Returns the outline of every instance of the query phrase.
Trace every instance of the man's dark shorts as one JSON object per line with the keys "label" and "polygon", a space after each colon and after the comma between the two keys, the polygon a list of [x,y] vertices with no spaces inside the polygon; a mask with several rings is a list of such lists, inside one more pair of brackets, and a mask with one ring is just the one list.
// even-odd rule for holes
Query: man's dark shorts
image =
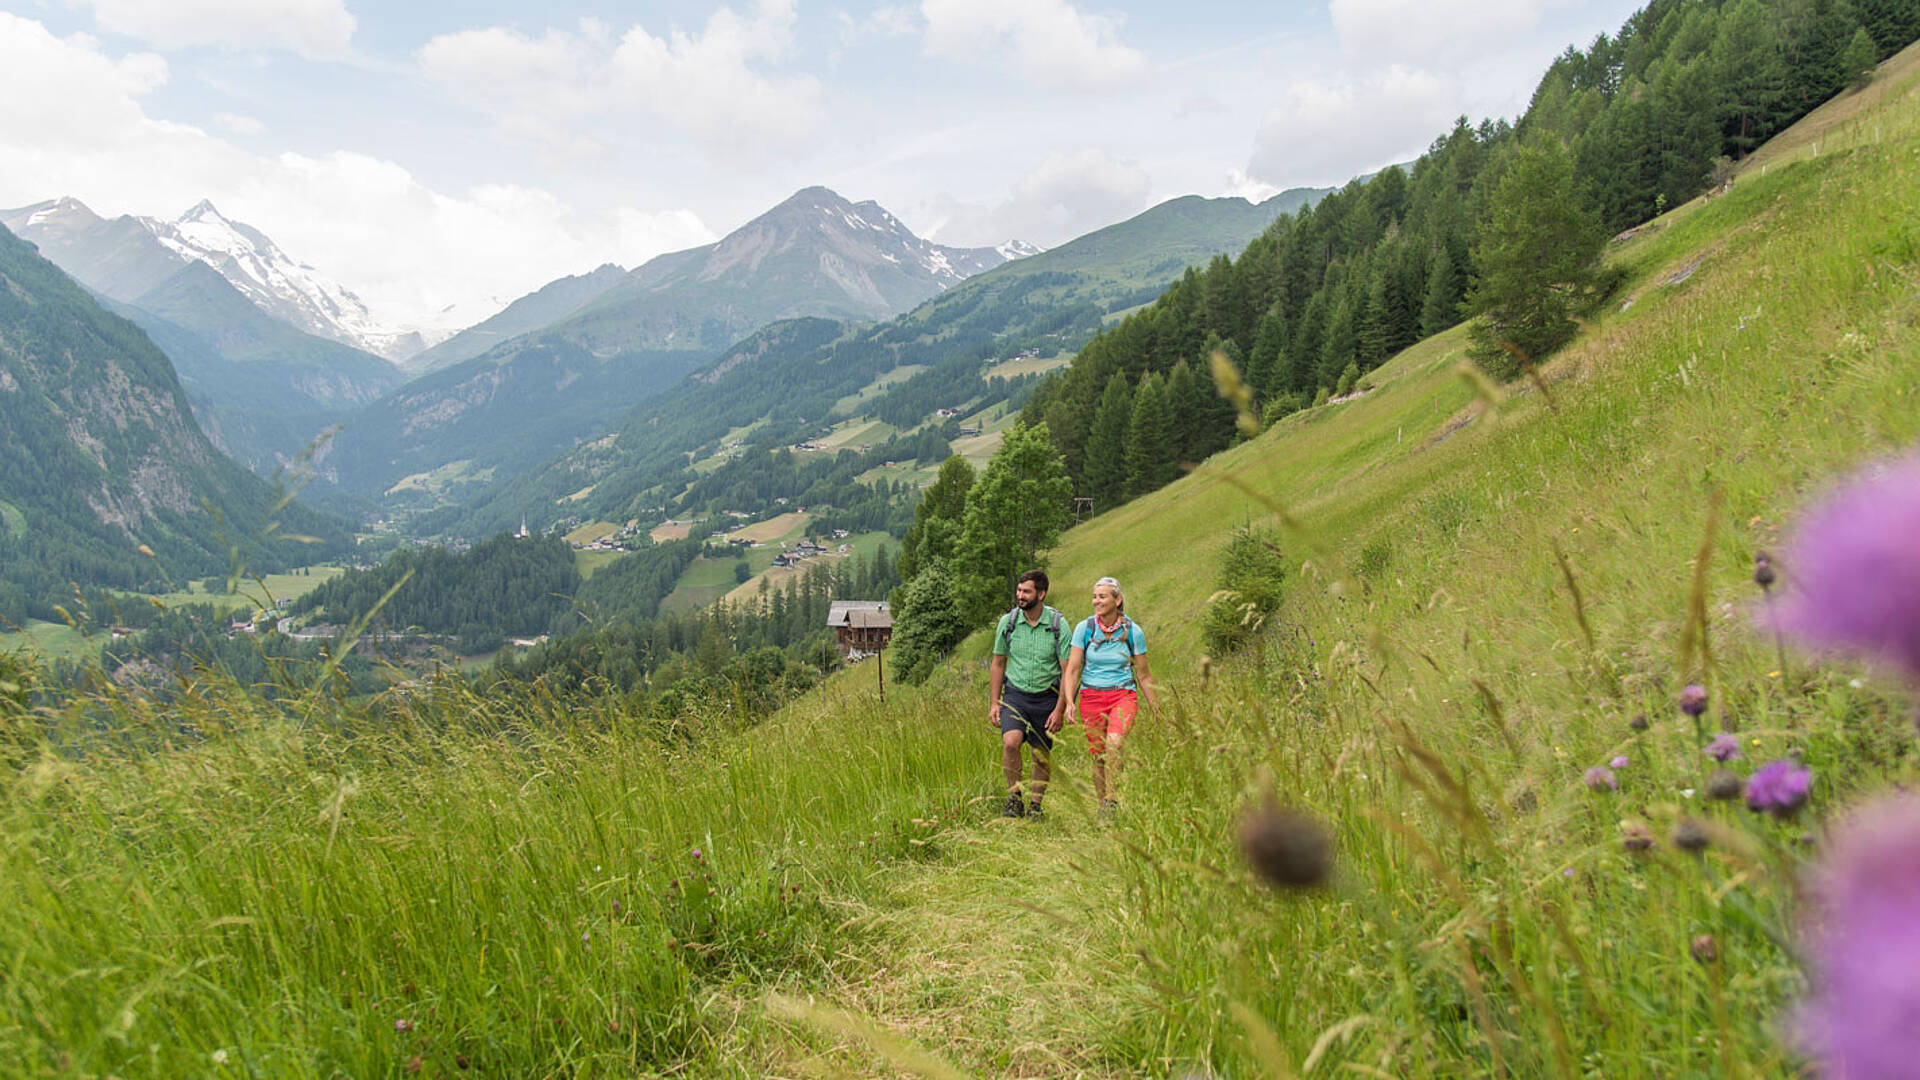
{"label": "man's dark shorts", "polygon": [[1005,686],[1002,693],[1000,723],[1002,732],[1021,731],[1027,743],[1049,753],[1053,745],[1053,736],[1046,728],[1047,721],[1059,700],[1058,692],[1053,690],[1037,694],[1027,693],[1011,686]]}

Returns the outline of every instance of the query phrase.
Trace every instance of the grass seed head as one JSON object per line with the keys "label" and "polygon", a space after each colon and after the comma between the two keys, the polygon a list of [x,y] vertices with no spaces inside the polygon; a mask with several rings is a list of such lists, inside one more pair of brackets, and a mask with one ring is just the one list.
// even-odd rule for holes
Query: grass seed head
{"label": "grass seed head", "polygon": [[1706,793],[1711,800],[1728,801],[1739,798],[1744,791],[1745,783],[1739,775],[1728,770],[1720,769],[1710,775],[1706,784]]}
{"label": "grass seed head", "polygon": [[1332,843],[1324,827],[1316,820],[1304,814],[1270,804],[1248,814],[1242,821],[1239,838],[1242,854],[1260,876],[1275,888],[1304,889],[1322,884],[1329,875],[1332,864]]}
{"label": "grass seed head", "polygon": [[1706,850],[1711,844],[1710,836],[1704,827],[1697,821],[1691,818],[1683,818],[1675,825],[1670,838],[1671,842],[1676,849],[1692,854],[1698,854]]}

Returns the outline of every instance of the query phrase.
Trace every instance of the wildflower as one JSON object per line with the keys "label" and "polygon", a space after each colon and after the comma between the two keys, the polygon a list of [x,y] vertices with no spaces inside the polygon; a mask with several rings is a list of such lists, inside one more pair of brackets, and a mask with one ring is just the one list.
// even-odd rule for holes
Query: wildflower
{"label": "wildflower", "polygon": [[1770,589],[1776,580],[1776,573],[1772,565],[1770,556],[1764,552],[1756,554],[1753,581],[1764,590]]}
{"label": "wildflower", "polygon": [[1605,766],[1594,766],[1585,771],[1584,782],[1589,789],[1596,792],[1610,792],[1617,791],[1619,786],[1615,773],[1609,768]]}
{"label": "wildflower", "polygon": [[393,1027],[396,1032],[401,1033],[411,1032],[414,1028],[412,1021],[407,1019],[399,1019],[394,1021]]}
{"label": "wildflower", "polygon": [[1835,838],[1814,879],[1821,914],[1809,926],[1813,994],[1800,1010],[1798,1028],[1803,1045],[1825,1063],[1827,1075],[1846,1078],[1909,1076],[1920,1057],[1920,966],[1912,961],[1920,952],[1920,798],[1903,794],[1866,808]]}
{"label": "wildflower", "polygon": [[423,1067],[423,1059],[420,1055],[415,1055],[407,1061],[405,1068],[408,1073],[419,1073]]}
{"label": "wildflower", "polygon": [[1691,940],[1689,950],[1692,957],[1695,961],[1703,965],[1711,965],[1717,962],[1719,958],[1716,940],[1709,934],[1701,934]]}
{"label": "wildflower", "polygon": [[1709,776],[1706,787],[1707,796],[1712,800],[1728,801],[1739,798],[1743,792],[1745,784],[1741,777],[1730,771],[1721,768]]}
{"label": "wildflower", "polygon": [[696,861],[701,861],[704,857],[703,853],[700,848],[696,847],[692,849],[691,854],[692,858]]}
{"label": "wildflower", "polygon": [[1609,767],[1615,770],[1621,770],[1626,768],[1629,764],[1629,758],[1625,755],[1620,755],[1613,758],[1609,763]]}
{"label": "wildflower", "polygon": [[1681,712],[1692,717],[1698,717],[1706,712],[1708,697],[1706,690],[1698,684],[1689,684],[1681,692],[1678,699],[1678,706]]}
{"label": "wildflower", "polygon": [[229,1059],[228,1052],[223,1048],[219,1048],[211,1052],[210,1058],[213,1064],[220,1066],[228,1065]]}
{"label": "wildflower", "polygon": [[1331,842],[1323,826],[1312,817],[1271,804],[1249,814],[1241,823],[1239,838],[1242,854],[1261,877],[1276,887],[1306,889],[1324,882],[1331,868]]}
{"label": "wildflower", "polygon": [[1655,840],[1645,825],[1630,822],[1622,825],[1622,847],[1629,852],[1643,852],[1653,848]]}
{"label": "wildflower", "polygon": [[1675,848],[1690,854],[1698,854],[1710,846],[1710,838],[1705,828],[1697,821],[1691,818],[1682,818],[1676,825],[1672,832],[1671,841]]}
{"label": "wildflower", "polygon": [[1742,754],[1738,738],[1730,734],[1723,733],[1717,736],[1707,744],[1703,751],[1708,756],[1722,763],[1739,758]]}
{"label": "wildflower", "polygon": [[1766,811],[1779,818],[1788,818],[1797,813],[1808,797],[1811,780],[1811,771],[1786,759],[1767,764],[1754,772],[1746,787],[1746,805],[1754,812]]}
{"label": "wildflower", "polygon": [[468,1069],[470,1065],[470,1060],[466,1054],[455,1054],[455,1063],[458,1068],[462,1070]]}
{"label": "wildflower", "polygon": [[1807,515],[1790,544],[1789,559],[1796,586],[1778,616],[1778,626],[1811,645],[1843,647],[1876,656],[1920,679],[1920,543],[1920,453],[1913,453],[1873,473],[1855,478]]}
{"label": "wildflower", "polygon": [[1643,713],[1638,713],[1629,722],[1630,729],[1636,732],[1643,732],[1647,730],[1649,725],[1646,715]]}

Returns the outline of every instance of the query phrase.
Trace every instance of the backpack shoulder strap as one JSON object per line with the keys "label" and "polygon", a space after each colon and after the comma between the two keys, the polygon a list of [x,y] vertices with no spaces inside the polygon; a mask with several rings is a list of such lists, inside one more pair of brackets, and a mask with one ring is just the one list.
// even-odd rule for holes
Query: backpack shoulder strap
{"label": "backpack shoulder strap", "polygon": [[1047,610],[1049,617],[1049,628],[1057,643],[1061,636],[1064,618],[1061,612],[1057,609],[1049,606]]}

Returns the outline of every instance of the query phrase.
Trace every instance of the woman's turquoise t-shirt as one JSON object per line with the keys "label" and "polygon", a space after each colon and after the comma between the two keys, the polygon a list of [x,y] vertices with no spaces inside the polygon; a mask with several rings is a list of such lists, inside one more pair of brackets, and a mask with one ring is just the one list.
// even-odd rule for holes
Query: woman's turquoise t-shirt
{"label": "woman's turquoise t-shirt", "polygon": [[1077,625],[1072,636],[1072,646],[1084,650],[1085,660],[1081,676],[1081,687],[1092,689],[1135,689],[1131,660],[1133,655],[1146,654],[1146,644],[1143,631],[1129,619],[1123,616],[1121,626],[1108,633],[1101,633],[1095,617],[1089,617]]}

